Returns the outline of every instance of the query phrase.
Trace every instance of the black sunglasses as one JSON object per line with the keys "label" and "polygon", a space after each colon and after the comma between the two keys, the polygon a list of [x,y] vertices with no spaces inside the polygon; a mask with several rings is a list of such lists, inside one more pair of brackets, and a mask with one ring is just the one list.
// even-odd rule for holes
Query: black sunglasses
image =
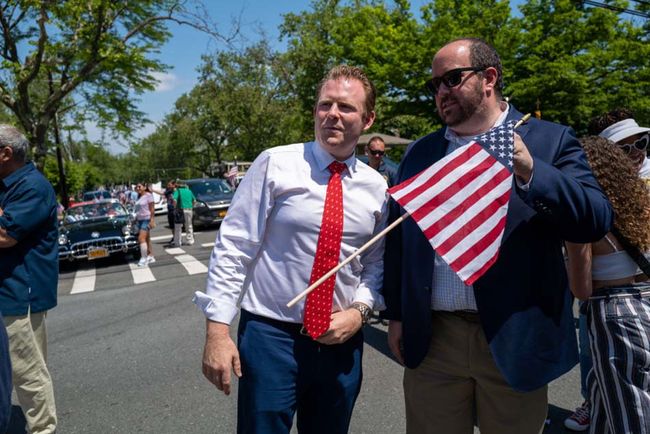
{"label": "black sunglasses", "polygon": [[640,151],[645,151],[648,147],[650,140],[650,134],[646,134],[635,141],[631,144],[617,144],[617,146],[621,148],[626,154],[630,154],[633,148],[635,148]]}
{"label": "black sunglasses", "polygon": [[463,67],[450,70],[445,73],[440,77],[434,77],[426,82],[425,85],[427,89],[433,96],[437,95],[439,89],[441,84],[444,83],[447,88],[452,88],[458,86],[462,82],[463,72],[469,71],[476,72],[484,71],[488,67]]}
{"label": "black sunglasses", "polygon": [[383,156],[385,153],[385,151],[379,150],[375,150],[369,149],[369,153],[375,156]]}

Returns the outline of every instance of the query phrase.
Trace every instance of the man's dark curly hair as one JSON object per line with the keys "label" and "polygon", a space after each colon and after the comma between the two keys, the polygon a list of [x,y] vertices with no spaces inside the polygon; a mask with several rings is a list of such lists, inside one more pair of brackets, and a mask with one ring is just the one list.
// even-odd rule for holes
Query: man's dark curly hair
{"label": "man's dark curly hair", "polygon": [[633,113],[629,108],[617,108],[606,113],[596,117],[591,120],[588,129],[589,135],[599,135],[603,130],[616,123],[626,119],[634,118]]}

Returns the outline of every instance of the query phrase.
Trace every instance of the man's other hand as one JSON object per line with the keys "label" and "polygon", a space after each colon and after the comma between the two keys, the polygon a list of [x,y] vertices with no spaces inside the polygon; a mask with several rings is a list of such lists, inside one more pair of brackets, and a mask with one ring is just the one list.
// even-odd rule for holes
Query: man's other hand
{"label": "man's other hand", "polygon": [[362,326],[362,322],[361,313],[357,310],[353,308],[333,313],[331,319],[330,328],[316,340],[320,343],[328,345],[343,343],[357,333]]}
{"label": "man's other hand", "polygon": [[229,325],[208,320],[206,327],[206,339],[203,356],[202,365],[202,370],[205,377],[227,396],[231,391],[231,369],[238,378],[242,376],[240,360],[238,349],[229,334]]}

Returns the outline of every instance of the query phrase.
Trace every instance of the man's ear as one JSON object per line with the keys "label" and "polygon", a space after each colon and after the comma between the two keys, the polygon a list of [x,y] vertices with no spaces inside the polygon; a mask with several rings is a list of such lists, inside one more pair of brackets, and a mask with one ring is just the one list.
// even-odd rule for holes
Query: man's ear
{"label": "man's ear", "polygon": [[493,91],[496,86],[498,79],[498,73],[495,67],[488,67],[484,72],[483,70],[483,75],[485,82],[485,89],[492,91]]}
{"label": "man's ear", "polygon": [[371,113],[366,114],[364,121],[364,125],[363,130],[367,130],[373,125],[375,118],[376,115],[374,111],[369,112]]}
{"label": "man's ear", "polygon": [[6,146],[1,148],[0,149],[0,162],[5,162],[9,161],[13,159],[13,148],[9,147],[10,146]]}

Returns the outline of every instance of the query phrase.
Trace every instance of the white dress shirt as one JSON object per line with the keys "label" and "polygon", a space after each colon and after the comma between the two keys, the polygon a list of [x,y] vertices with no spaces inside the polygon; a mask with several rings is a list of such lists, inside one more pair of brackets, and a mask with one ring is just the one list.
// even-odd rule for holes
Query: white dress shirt
{"label": "white dress shirt", "polygon": [[[238,312],[239,307],[258,315],[287,322],[302,323],[305,298],[291,308],[285,305],[308,286],[314,259],[320,229],[327,186],[330,176],[328,165],[335,159],[316,142],[277,147],[263,151],[256,159],[239,186],[218,233],[210,261],[206,292],[196,292],[194,301],[210,320],[230,324]],[[378,172],[357,160],[354,155],[344,161],[348,168],[341,175],[342,180],[344,221],[340,261],[346,258],[385,227],[387,216],[387,183]],[[361,302],[376,310],[386,308],[380,290],[382,286],[384,241],[382,239],[337,272],[333,301],[333,311],[345,310],[354,302]]]}

